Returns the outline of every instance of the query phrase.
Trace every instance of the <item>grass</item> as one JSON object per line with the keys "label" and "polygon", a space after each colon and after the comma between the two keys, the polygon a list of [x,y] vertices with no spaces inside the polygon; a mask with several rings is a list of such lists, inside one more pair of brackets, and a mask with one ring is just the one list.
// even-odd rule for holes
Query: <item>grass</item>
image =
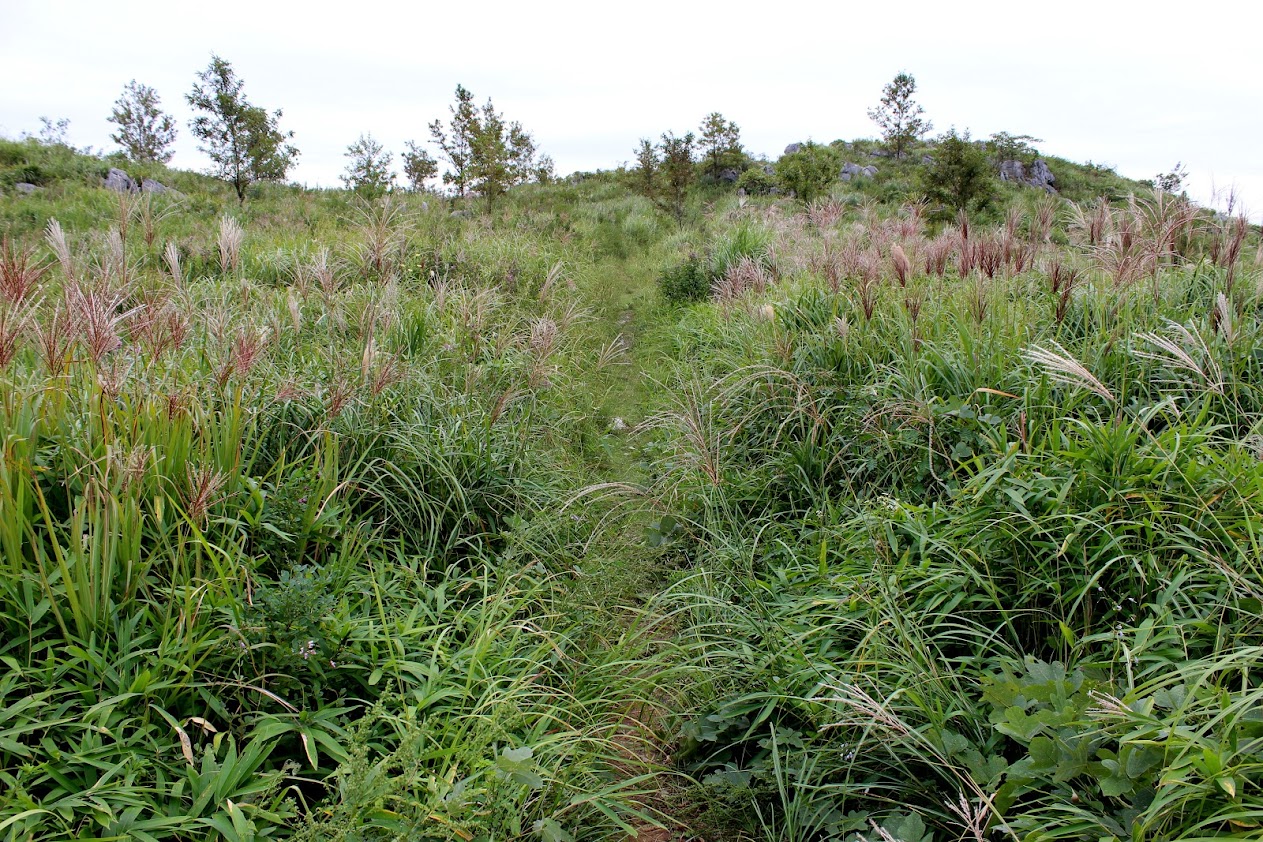
{"label": "grass", "polygon": [[[101,162],[31,143],[0,147],[5,178],[39,167],[42,190],[0,198],[6,237],[0,256],[0,836],[6,839],[627,839],[666,826],[697,839],[825,840],[1252,838],[1260,828],[1261,454],[1258,231],[1160,194],[1131,198],[1109,172],[1068,170],[1063,198],[1008,194],[988,215],[943,223],[905,195],[920,154],[805,207],[791,199],[699,192],[679,228],[613,174],[513,190],[491,215],[454,216],[436,197],[398,194],[379,202],[265,184],[243,207],[223,184],[156,168],[151,174],[185,195],[120,199],[94,185]],[[701,279],[691,302],[660,297],[663,272],[688,263]]]}

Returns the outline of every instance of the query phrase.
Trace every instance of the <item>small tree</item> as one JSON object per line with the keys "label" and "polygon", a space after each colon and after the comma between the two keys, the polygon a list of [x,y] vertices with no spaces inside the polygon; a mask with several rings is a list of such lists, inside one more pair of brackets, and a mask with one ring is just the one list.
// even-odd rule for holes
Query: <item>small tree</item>
{"label": "small tree", "polygon": [[726,121],[720,113],[713,112],[704,118],[700,126],[700,135],[699,144],[703,158],[706,162],[706,172],[712,177],[717,177],[724,169],[736,167],[740,164],[742,155],[739,127],[734,122]]}
{"label": "small tree", "polygon": [[414,191],[421,191],[426,189],[426,182],[438,174],[438,162],[425,150],[412,141],[408,141],[402,157],[404,173]]}
{"label": "small tree", "polygon": [[1188,175],[1188,171],[1181,162],[1177,162],[1171,171],[1158,174],[1154,179],[1155,188],[1165,193],[1178,194],[1183,193],[1184,183]]}
{"label": "small tree", "polygon": [[660,144],[656,146],[643,138],[637,150],[638,169],[635,176],[636,189],[650,199],[657,208],[672,215],[678,222],[682,222],[688,189],[696,178],[693,154],[695,137],[691,132],[679,138],[673,133],[663,133]]}
{"label": "small tree", "polygon": [[361,135],[357,141],[348,147],[345,156],[350,159],[345,172],[340,178],[347,188],[370,198],[376,198],[387,192],[393,185],[395,175],[391,167],[392,156],[371,134]]}
{"label": "small tree", "polygon": [[161,101],[154,89],[138,83],[134,79],[125,86],[123,93],[115,103],[109,120],[118,126],[117,132],[111,135],[111,140],[123,148],[128,158],[139,163],[168,163],[175,154],[171,147],[177,135],[176,124],[172,117],[161,110]]}
{"label": "small tree", "polygon": [[927,196],[933,201],[956,211],[976,210],[986,206],[992,200],[995,180],[984,150],[971,140],[968,131],[959,136],[953,128],[941,139],[923,176]]}
{"label": "small tree", "polygon": [[901,72],[884,88],[880,105],[869,110],[868,115],[882,130],[884,143],[894,152],[896,158],[902,158],[909,145],[932,130],[933,124],[921,117],[925,110],[911,98],[917,89],[914,77],[905,72]]}
{"label": "small tree", "polygon": [[199,149],[209,156],[213,163],[212,174],[232,184],[240,202],[244,202],[247,188],[256,181],[282,181],[298,154],[297,148],[285,142],[294,136],[292,132],[282,133],[277,126],[282,113],[279,109],[271,114],[247,101],[243,92],[243,82],[237,78],[230,64],[214,54],[207,69],[197,74],[198,82],[186,97],[190,106],[203,113],[191,120],[190,129],[201,142]]}
{"label": "small tree", "polygon": [[429,127],[431,134],[443,157],[452,169],[442,175],[444,183],[454,185],[459,196],[464,197],[472,179],[471,171],[474,141],[480,130],[478,110],[474,102],[472,93],[458,84],[456,90],[456,104],[449,107],[451,114],[448,130],[444,130],[441,120],[434,120]]}
{"label": "small tree", "polygon": [[1038,149],[1034,145],[1043,141],[1030,135],[1015,135],[1004,132],[999,132],[992,135],[987,142],[987,146],[994,156],[997,167],[1007,161],[1018,161],[1027,166],[1031,165],[1039,155]]}
{"label": "small tree", "polygon": [[809,203],[829,189],[838,176],[841,163],[839,153],[832,147],[820,145],[810,141],[800,145],[799,149],[780,158],[776,165],[776,178],[783,190],[790,191],[802,202]]}

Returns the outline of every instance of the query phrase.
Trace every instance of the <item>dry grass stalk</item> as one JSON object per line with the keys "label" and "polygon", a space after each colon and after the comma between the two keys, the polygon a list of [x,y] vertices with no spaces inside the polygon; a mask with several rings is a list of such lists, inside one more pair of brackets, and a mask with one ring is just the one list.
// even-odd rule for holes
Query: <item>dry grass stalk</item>
{"label": "dry grass stalk", "polygon": [[806,212],[808,218],[816,229],[822,233],[831,231],[843,214],[844,208],[839,202],[829,199],[817,199],[807,207]]}
{"label": "dry grass stalk", "polygon": [[1054,194],[1046,194],[1036,202],[1028,233],[1031,241],[1037,243],[1050,243],[1052,229],[1062,209],[1062,200]]}
{"label": "dry grass stalk", "polygon": [[79,272],[68,244],[66,236],[58,220],[50,219],[45,229],[45,240],[56,256],[66,282],[73,282],[79,280]]}
{"label": "dry grass stalk", "polygon": [[217,242],[221,274],[237,274],[240,268],[240,253],[245,234],[244,230],[240,224],[232,217],[225,215],[221,218]]}
{"label": "dry grass stalk", "polygon": [[895,276],[899,283],[900,287],[906,287],[911,273],[911,263],[901,246],[897,243],[892,246],[890,251],[892,268],[893,268]]}
{"label": "dry grass stalk", "polygon": [[190,465],[187,470],[187,484],[182,494],[182,500],[186,514],[190,520],[199,525],[204,524],[209,511],[220,499],[219,493],[226,483],[228,478],[226,474],[208,466],[195,467]]}
{"label": "dry grass stalk", "polygon": [[48,269],[48,265],[36,259],[34,246],[19,249],[8,235],[4,235],[0,243],[0,298],[11,305],[21,305],[27,298],[35,295],[39,288],[39,282]]}
{"label": "dry grass stalk", "polygon": [[1137,357],[1155,362],[1170,370],[1188,372],[1201,382],[1203,386],[1218,394],[1223,394],[1224,386],[1221,369],[1201,335],[1185,326],[1168,320],[1167,325],[1169,335],[1150,333],[1137,334],[1136,338],[1153,347],[1157,351],[1133,350]]}
{"label": "dry grass stalk", "polygon": [[1226,342],[1231,345],[1236,337],[1236,331],[1234,323],[1233,314],[1227,295],[1223,292],[1218,292],[1216,302],[1211,314],[1211,325],[1213,330],[1223,336]]}
{"label": "dry grass stalk", "polygon": [[0,301],[0,370],[6,369],[21,348],[21,344],[34,320],[35,309],[39,302],[28,299],[24,301],[14,302],[6,300]]}
{"label": "dry grass stalk", "polygon": [[559,259],[549,270],[541,287],[538,296],[538,301],[543,302],[548,301],[554,286],[561,277],[564,267],[564,263]]}
{"label": "dry grass stalk", "polygon": [[1049,348],[1034,346],[1024,352],[1023,356],[1030,365],[1041,367],[1053,382],[1072,387],[1086,389],[1112,403],[1116,400],[1112,392],[1103,384],[1081,363],[1060,345],[1054,341],[1049,343]]}
{"label": "dry grass stalk", "polygon": [[168,241],[164,250],[164,262],[169,276],[176,287],[179,288],[184,288],[184,278],[179,249],[177,245],[174,241]]}
{"label": "dry grass stalk", "polygon": [[956,246],[956,238],[949,232],[945,232],[926,244],[923,251],[925,274],[941,277],[945,275],[947,264]]}
{"label": "dry grass stalk", "polygon": [[65,373],[69,365],[70,350],[74,340],[74,335],[71,330],[70,320],[61,306],[57,305],[43,325],[36,324],[35,328],[36,348],[49,377],[59,377]]}
{"label": "dry grass stalk", "polygon": [[118,330],[136,310],[119,311],[126,297],[125,293],[104,288],[85,288],[81,283],[71,283],[65,289],[67,315],[76,329],[77,337],[94,365],[99,365],[104,357],[123,345]]}

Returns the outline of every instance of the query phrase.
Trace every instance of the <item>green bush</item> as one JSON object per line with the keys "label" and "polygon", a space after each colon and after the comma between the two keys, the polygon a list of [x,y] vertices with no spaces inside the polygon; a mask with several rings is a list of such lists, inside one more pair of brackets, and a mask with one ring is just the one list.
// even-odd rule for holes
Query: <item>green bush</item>
{"label": "green bush", "polygon": [[711,277],[703,260],[695,254],[691,254],[688,258],[665,269],[660,275],[658,281],[660,292],[665,300],[673,304],[680,304],[706,300],[710,295]]}
{"label": "green bush", "polygon": [[736,186],[750,195],[767,195],[773,192],[777,185],[775,176],[766,172],[761,165],[756,165],[744,171],[736,182]]}

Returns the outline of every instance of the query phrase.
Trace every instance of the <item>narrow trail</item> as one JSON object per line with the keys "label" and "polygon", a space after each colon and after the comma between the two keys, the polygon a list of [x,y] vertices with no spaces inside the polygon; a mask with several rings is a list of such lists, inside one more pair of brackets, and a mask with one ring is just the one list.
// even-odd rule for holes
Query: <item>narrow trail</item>
{"label": "narrow trail", "polygon": [[[662,328],[656,321],[662,317],[653,275],[634,259],[609,261],[599,265],[604,296],[596,302],[599,318],[607,328],[607,338],[621,359],[615,381],[609,384],[604,410],[611,418],[611,432],[618,434],[619,449],[601,478],[605,481],[639,484],[645,480],[637,451],[636,432],[656,410],[655,379],[668,352]],[[670,771],[672,749],[668,732],[669,699],[660,704],[637,705],[625,714],[616,740],[627,757],[626,767],[620,771],[629,779],[643,775],[646,768],[660,771],[641,788],[649,791],[638,800],[647,811],[659,817],[666,828],[639,822],[627,842],[695,842],[698,838],[676,817],[678,781]],[[638,610],[652,610],[651,593],[626,593],[614,620],[621,625],[639,624],[648,628],[652,639],[668,645],[673,636],[661,617],[643,617]],[[615,535],[609,548],[628,574],[628,582],[642,583],[656,580],[660,575],[649,555],[628,551],[638,535]]]}

